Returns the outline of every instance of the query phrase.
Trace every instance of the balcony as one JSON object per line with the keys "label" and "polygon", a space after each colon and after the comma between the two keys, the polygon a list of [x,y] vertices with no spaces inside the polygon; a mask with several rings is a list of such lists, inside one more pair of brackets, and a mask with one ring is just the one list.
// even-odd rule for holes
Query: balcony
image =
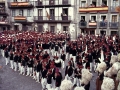
{"label": "balcony", "polygon": [[112,13],[118,13],[118,10],[117,12],[116,7],[112,6],[109,7],[109,12]]}
{"label": "balcony", "polygon": [[97,22],[93,21],[95,22],[91,21],[88,23],[89,28],[97,28]]}
{"label": "balcony", "polygon": [[87,28],[87,22],[85,21],[80,21],[79,23],[79,27],[82,28]]}
{"label": "balcony", "polygon": [[108,22],[101,21],[100,23],[99,21],[99,28],[107,28],[108,24]]}
{"label": "balcony", "polygon": [[23,16],[15,16],[14,19],[15,22],[21,22],[19,23],[23,22],[27,22],[27,18]]}
{"label": "balcony", "polygon": [[4,9],[0,9],[0,16],[7,16],[8,15]]}
{"label": "balcony", "polygon": [[103,12],[108,12],[108,6],[104,7],[100,6],[102,7],[80,7],[79,10],[80,13],[91,13],[96,12],[94,13]]}
{"label": "balcony", "polygon": [[69,16],[61,16],[63,17],[59,16],[49,16],[51,17],[43,16],[35,16],[34,19],[35,22],[38,23],[47,23],[45,22],[50,23],[70,23],[71,21],[71,17]]}
{"label": "balcony", "polygon": [[0,0],[0,2],[1,6],[3,4],[5,4],[5,0]]}
{"label": "balcony", "polygon": [[35,6],[38,8],[51,7],[67,7],[71,6],[71,1],[69,0],[45,0],[41,1],[37,1],[35,2]]}
{"label": "balcony", "polygon": [[33,8],[33,2],[8,2],[8,8],[13,9],[24,9]]}
{"label": "balcony", "polygon": [[0,26],[10,26],[9,20],[0,20]]}
{"label": "balcony", "polygon": [[114,28],[112,29],[117,28],[119,27],[119,23],[117,22],[109,22],[109,26],[111,29]]}

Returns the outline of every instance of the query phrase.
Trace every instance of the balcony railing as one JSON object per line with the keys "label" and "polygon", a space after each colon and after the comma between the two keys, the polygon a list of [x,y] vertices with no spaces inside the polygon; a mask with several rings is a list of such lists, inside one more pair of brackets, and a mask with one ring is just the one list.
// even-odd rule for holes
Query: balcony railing
{"label": "balcony railing", "polygon": [[109,27],[112,28],[118,28],[119,24],[118,22],[109,22]]}
{"label": "balcony railing", "polygon": [[19,8],[32,8],[34,4],[34,2],[30,2],[32,1],[28,2],[8,2],[8,7],[11,8],[16,8],[14,9]]}
{"label": "balcony railing", "polygon": [[4,19],[6,20],[0,20],[0,25],[10,25],[10,23],[8,19]]}
{"label": "balcony railing", "polygon": [[0,15],[8,15],[5,9],[0,9]]}
{"label": "balcony railing", "polygon": [[22,16],[15,16],[14,19],[15,22],[26,22],[27,21],[26,17]]}
{"label": "balcony railing", "polygon": [[70,22],[71,21],[71,17],[69,16],[49,16],[51,17],[43,16],[35,16],[34,19],[34,21],[41,22],[45,22],[43,21],[50,22]]}
{"label": "balcony railing", "polygon": [[101,21],[100,23],[99,21],[99,28],[107,28],[108,24],[108,22]]}
{"label": "balcony railing", "polygon": [[80,21],[79,23],[79,27],[82,28],[86,28],[87,26],[87,22],[85,21]]}
{"label": "balcony railing", "polygon": [[62,6],[60,7],[65,6],[70,6],[71,5],[71,1],[69,0],[44,0],[42,1],[36,1],[35,4],[36,7],[42,7],[46,6],[47,7],[51,7],[56,6],[54,7],[60,6],[58,7]]}
{"label": "balcony railing", "polygon": [[117,11],[115,6],[110,6],[109,8],[109,12],[113,13],[117,13],[119,11]]}
{"label": "balcony railing", "polygon": [[108,9],[108,6],[102,7],[103,6],[99,7],[80,7],[79,10],[80,14],[82,12],[105,12],[106,11],[107,13]]}
{"label": "balcony railing", "polygon": [[93,21],[95,22],[90,21],[92,22],[88,22],[88,26],[92,28],[93,27],[94,28],[95,27],[96,29],[97,25],[97,22]]}

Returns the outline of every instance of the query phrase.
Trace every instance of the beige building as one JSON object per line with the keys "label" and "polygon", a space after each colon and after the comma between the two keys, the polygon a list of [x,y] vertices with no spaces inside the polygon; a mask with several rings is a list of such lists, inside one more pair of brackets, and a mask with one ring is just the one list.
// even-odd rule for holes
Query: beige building
{"label": "beige building", "polygon": [[78,20],[79,24],[79,33],[95,34],[103,34],[110,35],[117,34],[119,26],[119,14],[116,9],[116,7],[120,5],[120,0],[78,0],[79,6],[79,22]]}
{"label": "beige building", "polygon": [[7,10],[5,6],[5,0],[0,0],[0,31],[6,30],[10,30],[10,26],[9,17],[8,18],[9,15]]}

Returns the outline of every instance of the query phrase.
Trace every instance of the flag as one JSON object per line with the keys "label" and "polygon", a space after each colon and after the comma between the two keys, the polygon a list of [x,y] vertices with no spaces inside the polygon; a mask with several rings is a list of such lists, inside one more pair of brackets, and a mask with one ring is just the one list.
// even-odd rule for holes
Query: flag
{"label": "flag", "polygon": [[48,13],[46,9],[47,18],[50,19],[50,15]]}
{"label": "flag", "polygon": [[[44,10],[46,10],[47,18],[50,19],[50,15],[48,13],[46,9]],[[44,6],[44,8],[45,8],[45,7]]]}

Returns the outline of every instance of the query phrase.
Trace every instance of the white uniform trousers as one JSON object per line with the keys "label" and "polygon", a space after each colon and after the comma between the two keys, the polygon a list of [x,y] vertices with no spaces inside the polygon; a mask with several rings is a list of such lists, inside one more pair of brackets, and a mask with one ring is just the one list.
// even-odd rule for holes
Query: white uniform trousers
{"label": "white uniform trousers", "polygon": [[49,89],[47,90],[52,89],[52,85],[47,83],[46,88]]}
{"label": "white uniform trousers", "polygon": [[17,62],[14,62],[14,70],[17,71]]}
{"label": "white uniform trousers", "polygon": [[30,75],[31,77],[32,75],[32,67],[27,67],[27,75],[26,76]]}
{"label": "white uniform trousers", "polygon": [[4,58],[4,50],[2,50],[2,55]]}
{"label": "white uniform trousers", "polygon": [[46,78],[42,78],[41,81],[42,89],[45,89],[47,84],[47,79]]}
{"label": "white uniform trousers", "polygon": [[85,70],[86,63],[83,63],[83,67]]}
{"label": "white uniform trousers", "polygon": [[52,77],[52,88],[56,89],[55,88],[55,81]]}
{"label": "white uniform trousers", "polygon": [[13,60],[10,60],[10,66],[12,67],[9,67],[13,69],[14,68],[13,64],[14,64]]}
{"label": "white uniform trousers", "polygon": [[70,53],[66,52],[66,60],[69,60],[69,54]]}
{"label": "white uniform trousers", "polygon": [[55,51],[54,54],[55,57],[56,55],[59,56],[59,55],[58,51]]}
{"label": "white uniform trousers", "polygon": [[93,65],[91,61],[90,63],[90,71],[92,71],[92,65]]}
{"label": "white uniform trousers", "polygon": [[77,67],[76,62],[76,56],[72,56],[74,63],[75,69]]}
{"label": "white uniform trousers", "polygon": [[18,63],[18,66],[19,70],[17,71],[21,71],[21,63]]}
{"label": "white uniform trousers", "polygon": [[39,82],[40,78],[40,72],[36,72],[37,82]]}
{"label": "white uniform trousers", "polygon": [[55,90],[60,90],[60,87],[56,87]]}
{"label": "white uniform trousers", "polygon": [[61,47],[59,52],[60,52],[61,55],[62,51],[62,49]]}
{"label": "white uniform trousers", "polygon": [[35,79],[37,79],[36,75],[36,71],[34,69],[33,71],[33,79],[37,80]]}
{"label": "white uniform trousers", "polygon": [[74,78],[73,85],[77,85],[79,88],[80,84],[80,80],[78,78]]}
{"label": "white uniform trousers", "polygon": [[66,45],[62,46],[62,48],[65,52],[66,48]]}
{"label": "white uniform trousers", "polygon": [[30,76],[32,76],[33,68],[31,67],[29,67],[30,72]]}
{"label": "white uniform trousers", "polygon": [[51,49],[51,53],[53,57],[54,55],[54,49]]}
{"label": "white uniform trousers", "polygon": [[7,66],[9,62],[9,60],[10,59],[5,57],[6,63]]}
{"label": "white uniform trousers", "polygon": [[26,75],[27,77],[30,73],[29,67],[27,67],[27,75]]}
{"label": "white uniform trousers", "polygon": [[62,61],[62,68],[63,70],[66,66],[65,65],[65,61]]}
{"label": "white uniform trousers", "polygon": [[70,80],[70,82],[72,78],[71,77],[73,76],[70,76],[69,78],[68,73],[65,77],[66,80]]}
{"label": "white uniform trousers", "polygon": [[25,75],[25,67],[23,66],[22,65],[20,74],[24,73],[22,74]]}
{"label": "white uniform trousers", "polygon": [[94,71],[96,71],[97,65],[97,63],[94,63]]}
{"label": "white uniform trousers", "polygon": [[73,58],[72,57],[72,54],[69,54],[69,59]]}
{"label": "white uniform trousers", "polygon": [[72,56],[74,62],[75,64],[76,57],[77,56]]}

